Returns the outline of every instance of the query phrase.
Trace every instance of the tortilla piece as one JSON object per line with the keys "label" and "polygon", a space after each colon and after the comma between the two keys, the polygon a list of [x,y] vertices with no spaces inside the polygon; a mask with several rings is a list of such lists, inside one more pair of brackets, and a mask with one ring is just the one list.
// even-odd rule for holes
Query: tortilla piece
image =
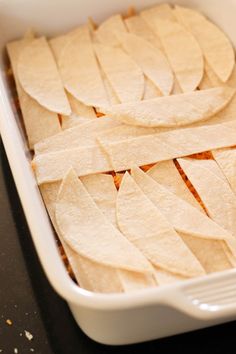
{"label": "tortilla piece", "polygon": [[204,65],[202,53],[200,47],[195,39],[184,27],[177,23],[169,5],[165,4],[141,12],[141,15],[148,24],[157,35],[159,38],[177,79],[180,86],[183,92],[193,91],[197,88],[202,78]]}
{"label": "tortilla piece", "polygon": [[74,168],[74,169],[79,177],[96,173],[107,172],[112,171],[113,169],[107,157],[105,152],[101,149],[99,145],[94,145],[92,146],[88,146],[65,150],[44,154],[37,155],[32,162],[32,167],[35,173],[37,180],[38,184],[39,184],[57,181],[62,179],[70,168]]}
{"label": "tortilla piece", "polygon": [[118,41],[115,33],[118,32],[125,32],[127,31],[121,16],[122,15],[118,14],[113,16],[112,16],[102,23],[95,32],[96,39],[97,39],[99,43],[109,46],[119,46],[119,42]]}
{"label": "tortilla piece", "polygon": [[187,186],[183,180],[174,163],[173,160],[169,160],[158,163],[151,168],[147,173],[150,177],[167,188],[173,193],[187,202],[200,211],[203,212],[203,210],[201,206],[190,191]]}
{"label": "tortilla piece", "polygon": [[124,21],[127,27],[129,32],[134,34],[146,40],[150,43],[155,47],[161,50],[162,50],[162,46],[160,41],[158,37],[153,33],[151,29],[146,23],[141,16],[137,15],[126,19]]}
{"label": "tortilla piece", "polygon": [[235,266],[231,261],[231,257],[227,253],[225,249],[225,245],[224,241],[204,239],[203,238],[199,239],[189,234],[186,235],[182,233],[178,232],[181,237],[186,244],[189,248],[195,255],[207,273],[211,273],[225,270],[230,269]]}
{"label": "tortilla piece", "polygon": [[153,83],[153,82],[146,77],[144,77],[145,80],[144,85],[144,89],[143,100],[146,100],[158,97],[162,95],[160,91]]}
{"label": "tortilla piece", "polygon": [[144,79],[143,74],[141,70],[137,65],[122,49],[110,46],[111,47],[100,44],[94,44],[94,48],[98,59],[102,68],[106,74],[107,78],[115,92],[118,98],[121,102],[138,101],[142,98],[144,90]]}
{"label": "tortilla piece", "polygon": [[99,66],[101,75],[106,92],[108,99],[108,100],[111,105],[115,105],[116,104],[121,103],[121,102],[118,97],[114,90],[105,74],[103,69],[102,68],[100,64]]}
{"label": "tortilla piece", "polygon": [[71,109],[65,93],[63,87],[57,68],[56,64],[49,46],[44,36],[33,40],[23,49],[18,58],[17,69],[18,78],[24,90],[28,94],[41,105],[50,111],[66,115],[71,114]]}
{"label": "tortilla piece", "polygon": [[204,204],[210,217],[217,223],[232,234],[236,236],[236,220],[235,216],[236,210],[236,198],[228,183],[221,174],[220,170],[216,163],[212,160],[179,159],[178,162],[198,193]]}
{"label": "tortilla piece", "polygon": [[221,81],[226,82],[230,76],[232,72],[233,68],[235,64],[235,59],[234,50],[228,38],[216,25],[209,21],[201,14],[195,10],[178,6],[175,6],[175,10],[174,12],[179,21],[179,22],[183,23],[194,36],[198,42],[206,59],[209,64]]}
{"label": "tortilla piece", "polygon": [[40,105],[25,92],[22,87],[18,79],[17,70],[17,64],[18,58],[23,49],[31,42],[32,38],[31,37],[11,42],[7,44],[7,48],[8,54],[10,59],[15,81],[19,100],[27,136],[28,140],[29,148],[32,149],[35,143],[36,143],[43,139],[56,134],[61,131],[59,120],[57,114],[49,111]]}
{"label": "tortilla piece", "polygon": [[62,128],[63,130],[71,128],[83,123],[88,122],[97,118],[96,114],[93,108],[94,107],[84,105],[82,102],[80,102],[71,95],[68,92],[67,96],[71,106],[72,112],[73,113],[69,116],[61,116],[61,122]]}
{"label": "tortilla piece", "polygon": [[228,87],[219,87],[211,89],[186,93],[164,97],[160,97],[150,100],[139,102],[130,102],[112,106],[104,107],[102,111],[118,120],[127,124],[143,126],[158,127],[172,127],[186,125],[208,119],[224,108],[232,98],[235,93],[235,89]]}
{"label": "tortilla piece", "polygon": [[95,175],[85,176],[80,178],[80,179],[90,195],[98,207],[113,225],[117,228],[116,215],[116,206],[117,190],[115,186],[114,181],[112,176],[107,174],[97,174]]}
{"label": "tortilla piece", "polygon": [[100,106],[104,104],[108,104],[108,100],[99,69],[93,49],[91,40],[87,26],[85,26],[73,36],[70,39],[63,50],[58,61],[59,70],[66,89],[70,93],[78,100],[88,106]]}
{"label": "tortilla piece", "polygon": [[[137,137],[108,144],[102,136],[97,139],[103,148],[107,153],[112,164],[113,169],[117,172],[129,169],[135,165],[141,166],[167,160],[185,156],[215,149],[236,145],[236,121],[231,121],[226,123],[209,125],[190,128],[178,129],[170,131]],[[115,137],[116,128],[113,131]]]}
{"label": "tortilla piece", "polygon": [[173,89],[171,93],[171,94],[175,95],[178,94],[183,93],[183,92],[175,76],[174,80],[174,84]]}
{"label": "tortilla piece", "polygon": [[77,177],[76,173],[71,169],[63,180],[59,192],[55,208],[55,215],[58,228],[61,235],[66,242],[79,254],[91,260],[100,264],[132,271],[144,273],[152,273],[152,268],[146,258],[110,223],[96,205],[86,190],[82,183]]}
{"label": "tortilla piece", "polygon": [[[61,119],[62,129],[66,129],[81,123],[80,122],[80,119],[76,119],[77,116],[82,117],[93,119],[97,117],[93,108],[93,107],[86,105],[79,101],[73,96],[69,93],[67,93],[67,97],[72,111],[72,115],[68,116],[61,115]],[[51,47],[56,60],[58,63],[59,58],[65,47],[68,42],[75,36],[79,33],[86,31],[86,27],[80,27],[64,35],[53,38],[49,41]]]}
{"label": "tortilla piece", "polygon": [[149,260],[152,264],[165,270],[189,277],[197,276],[204,274],[204,270],[194,256],[189,250],[181,239],[157,208],[155,207],[138,186],[130,175],[126,172],[122,180],[117,199],[117,220],[119,228],[129,241],[133,243]]}
{"label": "tortilla piece", "polygon": [[212,152],[213,156],[223,173],[227,179],[234,193],[236,194],[236,181],[235,177],[236,173],[236,150],[234,149],[220,149],[218,150],[213,150]]}
{"label": "tortilla piece", "polygon": [[[70,246],[61,238],[60,238],[65,252],[74,274],[77,281],[80,286],[85,289],[96,292],[109,293],[125,292],[138,289],[142,287],[155,285],[155,282],[151,279],[150,281],[150,276],[127,271],[122,271],[96,263],[78,254],[70,248]],[[39,187],[41,192],[46,206],[54,227],[57,231],[57,225],[55,219],[55,204],[61,182],[54,182],[56,183],[43,184]],[[104,208],[104,212],[108,212],[107,218],[110,214],[110,210]],[[103,192],[110,192],[107,189]],[[99,176],[97,180],[101,180]],[[105,182],[109,182],[107,178]],[[105,184],[108,188],[108,183]],[[99,203],[102,207],[103,204]],[[58,236],[60,237],[59,231]]]}
{"label": "tortilla piece", "polygon": [[231,234],[214,222],[207,216],[178,196],[162,185],[157,182],[145,173],[140,168],[133,168],[131,172],[134,180],[152,202],[156,205],[177,231],[185,234],[189,234],[197,238],[220,240],[228,240],[232,238]]}
{"label": "tortilla piece", "polygon": [[160,268],[155,267],[155,278],[157,281],[159,285],[164,285],[172,283],[179,281],[182,281],[188,279],[188,278],[178,274],[173,274],[175,273],[168,272]]}
{"label": "tortilla piece", "polygon": [[[235,265],[235,241],[231,234],[217,224],[208,217],[163,186],[156,182],[144,172],[135,167],[132,171],[133,178],[146,195],[160,210],[174,228],[180,235],[201,263],[204,268],[207,272],[215,271],[216,266],[215,266],[214,262],[209,262],[209,259],[215,259],[216,254],[219,261],[219,266],[221,270],[226,269]],[[202,244],[205,244],[204,253],[202,250]],[[216,241],[219,243],[212,242],[210,241]],[[210,242],[204,242],[208,240]]]}
{"label": "tortilla piece", "polygon": [[[117,190],[114,184],[113,176],[105,174],[95,174],[97,175],[85,176],[80,179],[90,195],[98,207],[112,224],[117,228],[116,213],[116,208]],[[157,285],[152,275],[142,274],[144,273],[138,273],[116,269],[116,274],[113,274],[113,277],[119,278],[121,284],[124,291],[126,292]],[[94,268],[94,270],[96,275],[99,276]],[[108,281],[113,282],[113,278]],[[107,271],[105,268],[104,270],[105,274]],[[96,282],[98,281],[96,278]]]}
{"label": "tortilla piece", "polygon": [[167,95],[171,92],[173,84],[173,76],[172,71],[166,58],[163,54],[162,51],[156,48],[144,39],[133,34],[129,33],[117,33],[117,37],[121,44],[124,49],[128,54],[136,63],[142,70],[145,75],[159,88],[163,95]]}
{"label": "tortilla piece", "polygon": [[201,90],[209,89],[213,87],[215,86],[213,85],[212,84],[212,83],[208,76],[206,69],[206,67],[204,71],[203,77],[198,87]]}
{"label": "tortilla piece", "polygon": [[115,127],[121,125],[110,118],[106,117],[107,118],[93,120],[89,122],[73,127],[62,132],[50,138],[41,141],[34,146],[35,152],[36,155],[76,148],[76,147],[80,148],[85,146],[96,145],[96,138],[99,132],[102,132]]}

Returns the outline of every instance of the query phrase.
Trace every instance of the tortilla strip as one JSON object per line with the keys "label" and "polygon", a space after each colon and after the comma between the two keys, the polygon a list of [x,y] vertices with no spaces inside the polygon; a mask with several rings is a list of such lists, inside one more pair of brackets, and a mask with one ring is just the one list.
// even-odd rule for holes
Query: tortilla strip
{"label": "tortilla strip", "polygon": [[125,32],[127,31],[121,16],[122,15],[118,14],[113,16],[112,16],[102,23],[95,32],[95,37],[98,41],[100,43],[109,46],[119,46],[119,42],[118,41],[115,33],[118,32]]}
{"label": "tortilla strip", "polygon": [[[80,179],[90,195],[98,207],[112,224],[117,228],[116,213],[116,208],[117,190],[114,184],[113,176],[105,174],[97,174],[95,175],[85,176]],[[152,286],[157,285],[152,275],[149,275],[141,273],[137,273],[123,270],[115,269],[116,274],[113,274],[114,277],[120,279],[121,285],[125,292],[139,289]],[[94,268],[95,275],[99,276]],[[112,277],[109,281],[113,282]],[[94,277],[94,275],[90,275],[90,277]],[[109,273],[112,271],[110,269]],[[96,278],[96,283],[98,280]],[[103,270],[106,272],[106,269]]]}
{"label": "tortilla strip", "polygon": [[[81,256],[71,249],[69,245],[61,237],[60,240],[73,271],[78,284],[83,288],[94,292],[111,293],[135,290],[146,286],[151,286],[156,283],[151,279],[148,276],[137,273],[126,271],[122,271],[93,262],[86,258]],[[43,184],[39,187],[55,230],[57,230],[57,227],[55,219],[55,204],[61,182],[53,182],[55,183]],[[98,198],[97,201],[103,209],[104,215],[108,217],[113,214],[108,209],[104,208],[105,204],[101,203]],[[83,183],[86,187],[91,184],[87,176],[87,181],[84,180]],[[110,190],[108,189],[103,189],[103,192],[112,197]],[[108,178],[101,181],[106,183],[106,187],[112,186],[108,182]],[[98,181],[101,182],[99,175],[96,175]],[[109,177],[113,178],[108,175],[102,175]],[[57,233],[60,238],[59,231]]]}
{"label": "tortilla strip", "polygon": [[105,89],[107,94],[108,100],[111,105],[115,105],[116,104],[121,103],[121,102],[118,97],[110,83],[103,70],[99,64],[99,66],[101,75]]}
{"label": "tortilla strip", "polygon": [[167,95],[171,92],[173,85],[173,76],[172,71],[166,58],[163,54],[162,51],[156,48],[144,39],[137,36],[133,34],[127,33],[117,33],[117,37],[121,44],[124,49],[128,54],[137,64],[141,68],[143,72],[159,89],[163,95]]}
{"label": "tortilla strip", "polygon": [[152,264],[165,270],[185,276],[190,277],[201,275],[205,273],[203,269],[197,260],[161,213],[145,195],[127,171],[122,180],[117,199],[117,221],[120,229],[130,242],[131,242],[146,256]]}
{"label": "tortilla strip", "polygon": [[143,100],[146,100],[158,97],[162,95],[160,91],[153,83],[153,82],[146,77],[144,77],[145,79],[144,85],[144,89]]}
{"label": "tortilla strip", "polygon": [[168,189],[173,193],[187,202],[200,211],[203,212],[203,210],[201,206],[190,191],[187,186],[183,180],[174,163],[172,159],[167,161],[165,161],[155,164],[151,169],[147,171],[147,174],[153,179]]}
{"label": "tortilla strip", "polygon": [[150,9],[142,11],[141,15],[147,23],[158,36],[178,81],[181,88],[184,92],[192,91],[196,89],[202,79],[204,63],[200,47],[195,39],[184,27],[177,23],[169,4],[160,5]]}
{"label": "tortilla strip", "polygon": [[88,106],[100,106],[104,104],[108,104],[108,100],[101,76],[94,52],[88,28],[85,26],[73,36],[70,39],[63,50],[58,61],[59,70],[66,89],[70,93],[78,100]]}
{"label": "tortilla strip", "polygon": [[20,40],[14,41],[7,44],[7,51],[10,59],[15,81],[17,91],[21,109],[27,136],[30,149],[32,149],[35,143],[43,139],[53,135],[61,131],[61,129],[57,114],[49,111],[40,105],[33,99],[23,90],[18,78],[16,69],[18,58],[25,46],[29,44],[32,38],[24,38]]}
{"label": "tortilla strip", "polygon": [[151,31],[151,29],[143,19],[141,16],[137,15],[131,17],[124,20],[129,32],[146,40],[154,46],[160,50],[162,50],[162,46],[160,41],[156,35]]}
{"label": "tortilla strip", "polygon": [[[66,45],[74,35],[75,37],[79,31],[79,33],[81,32],[81,28],[80,27],[76,29],[66,34],[67,35],[60,36],[50,39],[49,43],[51,47],[56,60],[58,62],[61,55]],[[96,114],[92,106],[87,106],[78,100],[68,92],[67,95],[68,101],[69,101],[72,113],[78,116],[81,116],[85,118],[89,118],[91,119],[96,118]],[[66,129],[70,128],[75,125],[79,124],[80,119],[74,119],[74,115],[69,117],[67,116],[63,116],[63,114],[61,118],[62,122],[62,129]]]}
{"label": "tortilla strip", "polygon": [[221,176],[221,172],[216,163],[212,160],[179,159],[178,162],[198,193],[204,204],[210,217],[217,223],[236,237],[236,220],[235,216],[236,210],[236,198],[224,176]]}
{"label": "tortilla strip", "polygon": [[228,240],[232,238],[231,234],[214,222],[207,216],[191,205],[162,185],[160,184],[150,177],[139,168],[133,168],[131,172],[133,178],[149,199],[156,205],[177,231],[185,234],[189,234],[197,238],[220,240]]}
{"label": "tortilla strip", "polygon": [[188,279],[188,277],[185,277],[181,275],[168,272],[160,268],[155,267],[155,277],[159,285],[164,285],[172,283],[178,281],[182,281]]}
{"label": "tortilla strip", "polygon": [[234,149],[220,149],[218,150],[213,150],[212,153],[214,158],[225,176],[229,183],[234,193],[236,194],[236,178],[235,180],[236,172],[236,150]]}
{"label": "tortilla strip", "polygon": [[230,269],[235,266],[235,259],[233,263],[231,260],[232,255],[231,257],[225,248],[226,244],[222,241],[216,240],[202,239],[197,239],[196,237],[189,234],[185,235],[184,233],[178,232],[181,237],[186,244],[189,248],[195,255],[207,273],[211,273],[220,271]]}
{"label": "tortilla strip", "polygon": [[80,178],[81,181],[94,201],[98,207],[113,225],[117,228],[116,215],[116,206],[117,190],[115,186],[114,181],[112,176],[107,174],[97,174],[95,175],[85,176]]}
{"label": "tortilla strip", "polygon": [[92,145],[96,145],[96,138],[99,132],[102,132],[115,127],[121,125],[108,117],[102,119],[98,119],[92,120],[86,123],[73,127],[62,132],[50,138],[41,141],[34,146],[35,152],[36,155],[71,149],[78,147],[88,146]]}
{"label": "tortilla strip", "polygon": [[235,64],[235,59],[234,50],[229,40],[225,34],[214,24],[206,19],[203,15],[196,11],[192,9],[186,8],[179,6],[175,6],[175,10],[174,12],[179,21],[179,22],[183,23],[194,36],[198,42],[208,63],[220,79],[221,81],[226,82],[230,76],[232,72],[233,68]]}
{"label": "tortilla strip", "polygon": [[226,106],[232,98],[235,93],[235,89],[228,87],[219,87],[201,91],[198,91],[163,97],[159,97],[154,99],[138,102],[132,102],[124,103],[113,106],[109,106],[102,108],[103,112],[124,123],[132,125],[155,127],[173,127],[191,124],[197,122],[209,119]]}
{"label": "tortilla strip", "polygon": [[[66,116],[62,115],[61,118],[62,129],[67,129],[78,124],[81,124],[81,120],[75,118],[79,118],[76,116],[83,117],[92,119],[97,118],[93,107],[86,105],[79,101],[73,96],[69,93],[67,93],[67,97],[72,111],[72,115]],[[77,35],[78,32],[84,31],[84,27],[80,27],[64,35],[52,38],[49,42],[56,60],[58,61],[62,52],[63,52],[64,48],[73,36]]]}
{"label": "tortilla strip", "polygon": [[201,90],[209,89],[213,87],[213,86],[209,78],[207,73],[206,68],[205,68],[204,72],[203,77],[198,87]]}
{"label": "tortilla strip", "polygon": [[152,268],[146,258],[110,223],[96,205],[86,190],[82,183],[77,177],[76,173],[71,169],[63,180],[60,188],[55,207],[55,217],[58,228],[61,235],[71,248],[81,255],[95,262],[105,265],[126,270],[144,273],[152,273]]}
{"label": "tortilla strip", "polygon": [[64,90],[57,68],[55,60],[45,37],[41,37],[33,40],[23,49],[19,56],[17,64],[17,70],[18,78],[25,92],[38,102],[42,106],[51,111],[62,114],[68,115],[72,112]]}
{"label": "tortilla strip", "polygon": [[[207,151],[219,148],[236,145],[236,121],[231,121],[226,123],[202,126],[191,128],[180,129],[133,138],[111,143],[106,143],[106,140],[102,136],[97,139],[103,148],[107,153],[112,164],[113,169],[117,172],[129,169],[130,168],[135,165],[141,166],[167,160]],[[113,131],[115,136],[116,127]]]}
{"label": "tortilla strip", "polygon": [[121,102],[138,101],[142,98],[144,90],[144,79],[143,74],[141,70],[133,60],[120,48],[109,46],[111,47],[100,44],[94,44],[94,48],[98,59],[102,68],[106,74],[107,78],[115,92],[118,98]]}
{"label": "tortilla strip", "polygon": [[37,180],[38,184],[39,184],[57,181],[62,179],[70,168],[74,168],[74,169],[79,177],[92,174],[97,173],[112,171],[113,169],[107,157],[105,152],[101,149],[99,145],[92,145],[94,146],[89,146],[59,151],[45,154],[41,154],[35,157],[32,161],[32,167],[36,175]]}
{"label": "tortilla strip", "polygon": [[80,102],[71,95],[68,92],[67,96],[70,104],[71,105],[72,113],[70,116],[66,116],[62,115],[61,118],[61,122],[62,128],[63,130],[71,128],[82,123],[88,122],[97,118],[96,114],[93,108],[94,107],[84,105],[82,102]]}
{"label": "tortilla strip", "polygon": [[[215,267],[214,262],[209,263],[209,259],[215,259],[216,253],[219,260],[219,266],[221,270],[226,269],[235,265],[235,259],[233,263],[232,261],[234,258],[234,238],[226,231],[208,217],[163,186],[156,182],[150,177],[138,168],[132,170],[133,178],[146,195],[160,210],[174,228],[180,235],[201,263],[204,268],[207,272],[211,272],[215,271]],[[229,252],[231,252],[231,257],[227,256]],[[205,248],[201,247],[205,242]],[[210,241],[217,241],[218,243],[212,242]],[[228,248],[228,252],[224,251]]]}

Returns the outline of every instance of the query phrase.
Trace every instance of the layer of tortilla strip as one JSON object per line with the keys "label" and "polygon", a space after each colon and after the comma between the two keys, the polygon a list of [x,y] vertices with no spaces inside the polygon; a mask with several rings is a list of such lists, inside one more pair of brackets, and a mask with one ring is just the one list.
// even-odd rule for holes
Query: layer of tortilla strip
{"label": "layer of tortilla strip", "polygon": [[202,53],[200,47],[195,39],[184,27],[177,23],[170,21],[165,21],[161,19],[157,19],[154,28],[160,38],[165,52],[169,60],[171,66],[174,72],[178,82],[183,92],[187,92],[195,90],[198,86],[202,79],[203,75],[204,63]]}
{"label": "layer of tortilla strip", "polygon": [[183,91],[180,86],[176,78],[177,77],[175,77],[173,89],[171,93],[171,94],[175,95],[178,94],[183,93]]}
{"label": "layer of tortilla strip", "polygon": [[18,78],[25,92],[38,102],[41,105],[50,111],[66,115],[71,114],[71,109],[65,93],[61,79],[58,72],[57,66],[49,46],[44,36],[33,40],[23,49],[19,56],[17,64],[17,70]]}
{"label": "layer of tortilla strip", "polygon": [[213,87],[213,86],[210,80],[206,71],[206,68],[204,71],[203,77],[198,87],[201,90],[209,89]]}
{"label": "layer of tortilla strip", "polygon": [[181,275],[166,271],[163,269],[155,267],[155,277],[159,285],[164,285],[179,281],[182,281],[188,279],[188,277],[185,277]]}
{"label": "layer of tortilla strip", "polygon": [[146,77],[145,76],[144,89],[143,100],[146,100],[161,96],[162,96],[161,92],[160,91],[153,83],[153,82]]}
{"label": "layer of tortilla strip", "polygon": [[61,125],[63,130],[73,127],[80,124],[84,122],[93,120],[97,118],[96,114],[93,108],[94,107],[88,106],[79,101],[70,94],[68,92],[67,96],[71,107],[72,113],[70,116],[61,116]]}
{"label": "layer of tortilla strip", "polygon": [[236,194],[236,178],[235,180],[236,172],[236,149],[221,149],[217,150],[213,150],[212,152],[213,156],[223,173],[227,179],[234,193]]}
{"label": "layer of tortilla strip", "polygon": [[153,33],[151,29],[143,19],[141,16],[137,15],[126,19],[124,21],[127,27],[129,32],[134,34],[146,40],[154,46],[160,50],[162,50],[162,46],[160,41],[158,37]]}
{"label": "layer of tortilla strip", "polygon": [[[138,15],[136,15],[131,17],[124,20],[129,32],[147,41],[153,46],[159,50],[163,51],[162,48],[161,44],[159,40],[147,25],[145,21]],[[152,81],[148,79],[149,78],[145,76],[143,100],[149,99],[161,96],[162,95],[159,89],[154,85]]]}
{"label": "layer of tortilla strip", "polygon": [[185,234],[180,232],[178,232],[181,237],[186,244],[189,248],[195,255],[207,273],[211,273],[225,270],[230,269],[235,266],[235,261],[233,262],[231,261],[232,255],[229,255],[226,248],[227,246],[223,241],[204,239],[203,238],[199,239],[189,234]]}
{"label": "layer of tortilla strip", "polygon": [[68,170],[72,167],[76,172],[79,177],[88,175],[96,173],[108,172],[113,170],[112,166],[105,151],[98,145],[94,145],[92,146],[88,146],[65,150],[44,154],[37,155],[32,162],[32,167],[35,173],[37,180],[38,184],[46,183],[61,180],[65,175]]}
{"label": "layer of tortilla strip", "polygon": [[159,89],[163,95],[167,95],[171,92],[173,85],[173,76],[172,71],[166,58],[162,51],[150,44],[149,42],[142,38],[130,33],[123,33],[117,32],[117,37],[121,44],[124,49],[128,54],[137,64],[141,68],[143,72]]}
{"label": "layer of tortilla strip", "polygon": [[65,130],[58,134],[46,139],[41,141],[34,146],[35,153],[36,155],[76,148],[85,146],[96,145],[96,138],[100,132],[104,132],[112,128],[119,126],[120,124],[108,117],[104,117],[106,118],[92,120],[86,123],[81,124]]}
{"label": "layer of tortilla strip", "polygon": [[236,237],[236,197],[215,161],[209,160],[183,159],[178,159],[178,162],[198,193],[206,208],[209,216],[217,223]]}
{"label": "layer of tortilla strip", "polygon": [[194,36],[198,42],[207,61],[211,67],[217,75],[223,82],[227,81],[231,74],[235,63],[235,59],[234,50],[228,38],[216,25],[209,21],[201,14],[195,10],[178,6],[175,6],[174,12],[179,21],[180,22],[185,25],[188,29]]}
{"label": "layer of tortilla strip", "polygon": [[34,144],[45,138],[56,134],[61,131],[59,120],[57,114],[47,110],[36,101],[29,96],[23,89],[18,79],[17,70],[17,64],[18,58],[23,49],[27,45],[31,42],[32,38],[24,38],[20,40],[14,41],[7,44],[7,49],[11,64],[14,76],[17,91],[21,109],[27,136],[30,149],[33,149]]}
{"label": "layer of tortilla strip", "polygon": [[[222,260],[219,264],[220,269],[227,269],[235,265],[235,263],[233,255],[234,249],[231,251],[232,245],[234,245],[234,238],[226,230],[222,228],[208,217],[202,213],[197,209],[155,181],[140,169],[136,168],[132,170],[132,175],[136,182],[150,200],[156,205],[171,224],[184,240],[201,263],[207,272],[211,272],[215,271],[215,267],[214,262],[209,263],[209,259],[215,259],[216,253],[218,259]],[[231,252],[231,256],[227,255]],[[204,248],[201,246],[205,244]]]}
{"label": "layer of tortilla strip", "polygon": [[[79,255],[75,252],[61,238],[62,244],[70,264],[77,280],[80,286],[88,290],[96,292],[108,293],[133,291],[140,288],[154,285],[155,283],[150,276],[127,271],[119,271],[111,267],[104,266]],[[83,183],[90,193],[98,206],[103,212],[105,216],[114,220],[115,201],[116,195],[113,190],[113,180],[111,176],[107,175],[95,175],[90,178],[88,175],[83,181]],[[43,196],[44,201],[55,229],[57,228],[54,214],[55,208],[55,204],[61,181],[53,183],[40,185],[40,190]],[[99,199],[98,186],[94,184],[101,183],[101,182],[107,187],[102,189],[104,199]],[[110,202],[108,208],[106,208],[105,195]],[[111,207],[113,208],[113,212],[111,212]],[[94,182],[96,178],[97,183]],[[100,184],[99,187],[103,187]]]}
{"label": "layer of tortilla strip", "polygon": [[164,186],[172,192],[193,206],[203,212],[203,210],[201,206],[190,191],[187,186],[183,180],[174,163],[173,160],[169,160],[158,163],[151,168],[147,173],[153,179]]}
{"label": "layer of tortilla strip", "polygon": [[146,258],[110,223],[96,205],[81,182],[77,177],[76,173],[71,169],[66,175],[62,182],[55,206],[55,216],[57,225],[60,233],[63,238],[70,246],[75,251],[81,255],[91,260],[100,264],[132,271],[144,273],[152,273],[152,268]]}
{"label": "layer of tortilla strip", "polygon": [[80,256],[68,246],[66,242],[60,236],[59,229],[58,231],[57,226],[55,218],[55,204],[60,186],[61,182],[61,181],[57,182],[47,184],[43,184],[40,186],[40,190],[49,215],[56,232],[62,244],[67,257],[70,264],[74,273],[76,279],[81,286],[87,289],[87,286],[84,286],[83,276],[81,277],[82,273],[80,270]]}
{"label": "layer of tortilla strip", "polygon": [[136,167],[132,169],[132,175],[135,181],[151,201],[156,205],[177,231],[185,234],[189,234],[197,238],[220,240],[229,240],[233,237],[229,232],[217,224],[206,215],[201,212],[190,204],[179,197],[164,186],[157,182],[140,169]]}
{"label": "layer of tortilla strip", "polygon": [[235,93],[235,89],[228,87],[218,87],[205,90],[192,92],[163,97],[158,97],[154,99],[138,102],[130,102],[117,105],[104,107],[102,111],[107,114],[124,123],[132,125],[155,127],[172,127],[186,125],[201,121],[206,120],[213,116],[227,105]]}
{"label": "layer of tortilla strip", "polygon": [[176,19],[173,13],[172,9],[169,4],[165,3],[161,4],[148,8],[140,12],[140,16],[146,21],[147,25],[151,27],[151,28],[155,25],[156,21],[157,18],[161,18],[164,20],[173,21],[171,22],[176,22]]}
{"label": "layer of tortilla strip", "polygon": [[[69,93],[67,93],[67,97],[71,107],[72,115],[68,116],[61,115],[61,119],[62,129],[66,129],[81,123],[79,119],[74,119],[76,115],[80,117],[90,118],[92,119],[97,117],[93,108],[93,107],[86,105],[79,101],[73,96]],[[64,48],[71,38],[79,33],[86,32],[86,27],[82,26],[64,35],[52,38],[49,42],[56,60],[58,62],[60,56],[64,49]]]}
{"label": "layer of tortilla strip", "polygon": [[193,91],[197,88],[202,78],[204,65],[202,53],[200,47],[195,39],[184,27],[177,23],[173,14],[172,10],[168,4],[160,5],[148,10],[144,10],[141,14],[144,19],[156,34],[159,38],[177,79],[180,86],[183,92]]}
{"label": "layer of tortilla strip", "polygon": [[[95,175],[85,176],[80,179],[88,192],[98,207],[112,224],[117,228],[116,213],[116,208],[117,190],[114,184],[113,176],[105,174],[97,174]],[[123,291],[131,291],[142,288],[157,285],[152,275],[150,275],[122,270],[116,270],[117,274],[112,275],[119,278],[122,285]],[[112,278],[110,281],[113,282]]]}
{"label": "layer of tortilla strip", "polygon": [[[125,20],[125,23],[130,33],[132,33],[144,39],[160,50],[165,54],[163,48],[163,47],[159,39],[154,33],[148,25],[141,16],[136,15],[132,17]],[[174,78],[174,83],[172,92],[173,94],[177,94],[182,92],[177,81],[175,77]],[[149,92],[147,88],[145,88],[149,85],[147,83],[145,87],[144,99],[146,99],[153,98],[157,96],[160,96],[160,94],[149,94]],[[148,94],[146,94],[146,89],[148,92]]]}
{"label": "layer of tortilla strip", "polygon": [[103,104],[108,104],[108,100],[94,52],[88,28],[84,25],[83,30],[77,31],[76,35],[73,35],[65,46],[58,60],[58,65],[60,73],[66,89],[70,93],[78,100],[88,106],[100,106]]}
{"label": "layer of tortilla strip", "polygon": [[[140,288],[141,279],[148,277],[141,274],[127,271],[118,271],[116,269],[99,264],[79,255],[79,254],[72,250],[70,246],[61,238],[60,239],[61,242],[78,284],[83,288],[94,292],[111,293],[127,291]],[[39,187],[55,230],[57,230],[57,226],[55,220],[55,204],[61,182],[53,182],[55,183],[43,184]],[[108,212],[107,216],[112,215],[108,209],[103,208],[104,212]],[[105,191],[106,195],[111,195],[110,190],[106,189]],[[104,204],[97,200],[100,206],[104,207]],[[147,283],[142,286],[150,286],[152,285]],[[121,272],[123,276],[118,275]],[[97,180],[101,180],[99,176]],[[109,182],[107,178],[105,182]],[[106,183],[106,187],[108,187],[108,183]],[[59,231],[57,233],[60,238]]]}
{"label": "layer of tortilla strip", "polygon": [[203,269],[193,254],[191,253],[182,240],[158,209],[145,195],[127,171],[122,180],[117,199],[117,222],[120,230],[127,238],[131,242],[147,257],[152,264],[165,270],[185,276],[190,277],[205,274]]}
{"label": "layer of tortilla strip", "polygon": [[113,225],[117,227],[116,216],[116,206],[117,190],[115,186],[114,181],[112,176],[107,174],[96,174],[92,175],[86,176],[79,178],[96,204]]}
{"label": "layer of tortilla strip", "polygon": [[[106,75],[99,62],[98,63],[100,70],[100,72],[103,82],[110,105],[114,105],[120,103],[122,103],[121,102],[118,97],[110,83]],[[96,108],[99,110],[99,109],[97,106]]]}
{"label": "layer of tortilla strip", "polygon": [[118,32],[127,32],[125,25],[122,18],[120,14],[119,14],[112,16],[103,22],[98,28],[95,32],[95,36],[99,43],[109,46],[119,46],[119,42],[118,41],[115,33]]}
{"label": "layer of tortilla strip", "polygon": [[[191,128],[180,129],[128,139],[112,143],[106,143],[101,136],[97,139],[106,153],[107,153],[111,162],[113,169],[117,172],[128,169],[135,165],[141,166],[167,160],[211,150],[236,145],[236,121],[231,121],[226,123],[202,126]],[[115,136],[115,131],[117,128],[113,129]]]}
{"label": "layer of tortilla strip", "polygon": [[98,60],[118,98],[121,102],[138,101],[142,98],[144,90],[144,78],[143,74],[141,70],[133,60],[120,48],[109,46],[111,47],[100,44],[94,44],[94,47]]}

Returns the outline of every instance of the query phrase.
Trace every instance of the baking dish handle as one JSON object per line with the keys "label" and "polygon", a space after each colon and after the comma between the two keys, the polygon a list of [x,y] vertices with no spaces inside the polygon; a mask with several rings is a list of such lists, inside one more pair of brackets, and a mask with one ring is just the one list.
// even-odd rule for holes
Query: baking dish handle
{"label": "baking dish handle", "polygon": [[209,320],[222,318],[236,315],[236,270],[234,269],[229,271],[215,274],[205,277],[201,280],[197,279],[187,284],[182,283],[171,292],[166,292],[165,303],[180,310],[185,313],[200,320]]}

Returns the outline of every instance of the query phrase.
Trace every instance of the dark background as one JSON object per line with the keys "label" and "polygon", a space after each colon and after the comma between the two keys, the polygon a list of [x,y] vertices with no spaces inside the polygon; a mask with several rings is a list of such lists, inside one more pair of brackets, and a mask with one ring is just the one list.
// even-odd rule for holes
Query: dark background
{"label": "dark background", "polygon": [[[0,142],[0,159],[1,163],[0,174],[0,353],[5,354],[17,353],[54,354],[115,354],[119,353],[126,354],[152,353],[165,354],[185,353],[192,354],[209,354],[213,353],[236,354],[236,322],[169,338],[136,345],[120,347],[111,347],[98,344],[86,337],[77,326],[66,304],[51,288],[42,270],[35,252],[13,180],[2,144]],[[32,340],[27,339],[24,330],[29,331],[33,336]],[[11,320],[12,326],[6,323],[7,319]]]}

